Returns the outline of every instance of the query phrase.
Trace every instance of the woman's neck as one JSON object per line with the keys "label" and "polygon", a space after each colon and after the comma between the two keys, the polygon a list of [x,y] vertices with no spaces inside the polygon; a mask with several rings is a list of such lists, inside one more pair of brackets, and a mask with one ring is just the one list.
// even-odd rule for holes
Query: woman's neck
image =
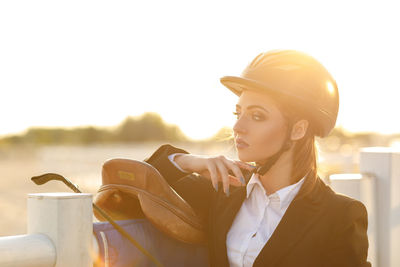
{"label": "woman's neck", "polygon": [[281,156],[271,168],[268,172],[261,176],[259,178],[267,194],[268,195],[272,194],[280,189],[293,184],[292,177],[291,178],[292,170],[292,150],[289,150],[281,155]]}

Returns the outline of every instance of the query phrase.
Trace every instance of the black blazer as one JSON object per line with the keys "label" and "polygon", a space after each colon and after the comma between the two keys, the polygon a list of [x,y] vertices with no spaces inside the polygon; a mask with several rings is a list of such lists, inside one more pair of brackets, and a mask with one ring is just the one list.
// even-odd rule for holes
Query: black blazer
{"label": "black blazer", "polygon": [[[365,206],[360,202],[351,198],[336,193],[319,178],[315,179],[308,176],[298,193],[289,206],[286,212],[271,237],[256,259],[253,266],[286,267],[312,267],[329,266],[345,267],[372,266],[366,261],[368,248],[367,227],[367,212]],[[211,185],[210,181],[195,174],[188,175],[178,170],[168,159],[168,155],[175,153],[188,153],[170,145],[163,145],[146,161],[155,167],[178,193],[205,219],[208,242],[210,265],[218,267],[229,266],[227,254],[226,241],[227,234],[239,209],[246,196],[246,187],[230,187],[230,197],[225,196],[222,189],[216,192]]]}

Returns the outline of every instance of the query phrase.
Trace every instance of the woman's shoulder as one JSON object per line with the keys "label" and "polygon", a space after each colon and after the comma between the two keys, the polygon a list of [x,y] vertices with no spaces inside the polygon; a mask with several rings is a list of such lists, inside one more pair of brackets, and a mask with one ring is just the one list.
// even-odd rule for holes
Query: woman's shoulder
{"label": "woman's shoulder", "polygon": [[360,201],[347,195],[334,191],[330,186],[325,183],[320,179],[321,183],[322,191],[324,192],[325,196],[324,200],[331,211],[340,214],[346,214],[351,215],[348,213],[356,213],[352,215],[366,215],[367,211],[365,205]]}

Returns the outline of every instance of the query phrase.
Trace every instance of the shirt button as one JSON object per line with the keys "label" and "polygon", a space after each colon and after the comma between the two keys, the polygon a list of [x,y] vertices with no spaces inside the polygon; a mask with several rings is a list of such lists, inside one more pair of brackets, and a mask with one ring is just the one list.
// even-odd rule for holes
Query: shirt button
{"label": "shirt button", "polygon": [[257,233],[254,233],[252,236],[253,239],[255,237]]}

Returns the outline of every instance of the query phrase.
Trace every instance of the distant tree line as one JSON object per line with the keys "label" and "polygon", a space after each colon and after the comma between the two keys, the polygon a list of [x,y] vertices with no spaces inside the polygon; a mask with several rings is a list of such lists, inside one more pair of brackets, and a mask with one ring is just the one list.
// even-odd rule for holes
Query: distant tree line
{"label": "distant tree line", "polygon": [[7,136],[0,139],[0,144],[6,145],[23,144],[35,144],[39,145],[60,144],[83,144],[104,143],[127,142],[154,141],[188,141],[189,138],[185,136],[178,126],[165,123],[159,114],[149,112],[137,117],[127,117],[121,124],[116,127],[103,128],[90,126],[86,127],[79,127],[70,129],[60,128],[42,128],[36,127],[28,129],[25,133],[18,135]]}

